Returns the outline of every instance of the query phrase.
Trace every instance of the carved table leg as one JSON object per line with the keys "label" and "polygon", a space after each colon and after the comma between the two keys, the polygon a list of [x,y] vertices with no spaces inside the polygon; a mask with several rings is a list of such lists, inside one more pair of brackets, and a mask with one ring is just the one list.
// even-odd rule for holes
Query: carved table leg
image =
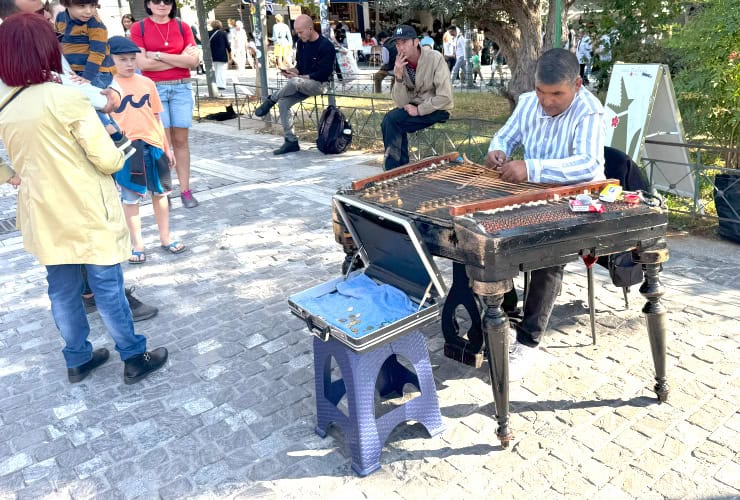
{"label": "carved table leg", "polygon": [[[483,355],[483,338],[481,328],[481,318],[478,303],[470,287],[464,264],[453,263],[453,283],[446,297],[441,314],[441,325],[443,334],[445,338],[444,352],[445,356],[452,359],[477,368],[482,367]],[[461,332],[456,316],[457,310],[460,306],[464,307],[470,317],[471,325],[467,332]]]}
{"label": "carved table leg", "polygon": [[667,312],[660,300],[664,293],[664,289],[659,280],[659,274],[661,270],[661,263],[668,260],[668,248],[643,251],[639,249],[635,252],[635,261],[642,263],[645,271],[645,280],[640,289],[640,293],[648,300],[641,311],[646,315],[647,329],[656,373],[654,390],[657,395],[659,402],[665,402],[668,398],[669,388],[666,375],[666,326]]}
{"label": "carved table leg", "polygon": [[496,410],[496,418],[498,423],[497,436],[503,448],[507,448],[513,436],[509,428],[509,402],[508,351],[509,347],[508,332],[509,325],[507,317],[501,306],[506,292],[511,288],[511,281],[503,281],[488,283],[473,281],[473,291],[481,297],[485,307],[482,324],[483,335],[487,346],[487,353],[492,387]]}

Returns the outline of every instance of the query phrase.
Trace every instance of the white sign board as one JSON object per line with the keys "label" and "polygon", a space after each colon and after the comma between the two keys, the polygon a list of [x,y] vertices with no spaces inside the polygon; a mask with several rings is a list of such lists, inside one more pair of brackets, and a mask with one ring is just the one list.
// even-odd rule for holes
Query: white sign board
{"label": "white sign board", "polygon": [[351,51],[363,51],[362,37],[362,33],[346,33],[347,41],[347,49]]}
{"label": "white sign board", "polygon": [[636,64],[616,63],[613,68],[605,104],[607,127],[606,144],[623,151],[637,163],[645,162],[648,176],[655,188],[685,196],[694,196],[694,183],[687,150],[685,147],[656,144],[650,142],[684,143],[684,132],[669,72],[662,64]]}
{"label": "white sign board", "polygon": [[291,20],[293,20],[297,19],[297,17],[301,15],[301,6],[299,5],[290,5],[288,6],[289,12],[289,16]]}

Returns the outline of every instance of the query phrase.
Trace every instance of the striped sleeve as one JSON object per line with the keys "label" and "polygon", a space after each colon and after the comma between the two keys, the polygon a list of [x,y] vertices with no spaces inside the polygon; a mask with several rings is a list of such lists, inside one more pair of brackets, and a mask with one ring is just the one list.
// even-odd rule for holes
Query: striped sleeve
{"label": "striped sleeve", "polygon": [[89,50],[87,60],[84,71],[82,76],[88,80],[93,81],[99,72],[101,66],[105,60],[108,49],[108,39],[107,28],[97,17],[93,17],[87,23],[87,28],[89,43]]}

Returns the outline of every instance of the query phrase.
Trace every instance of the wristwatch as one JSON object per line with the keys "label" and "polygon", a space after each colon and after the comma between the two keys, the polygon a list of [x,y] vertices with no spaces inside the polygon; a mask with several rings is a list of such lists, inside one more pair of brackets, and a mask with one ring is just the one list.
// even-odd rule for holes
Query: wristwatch
{"label": "wristwatch", "polygon": [[157,51],[155,54],[155,60],[160,61],[161,61],[161,52]]}

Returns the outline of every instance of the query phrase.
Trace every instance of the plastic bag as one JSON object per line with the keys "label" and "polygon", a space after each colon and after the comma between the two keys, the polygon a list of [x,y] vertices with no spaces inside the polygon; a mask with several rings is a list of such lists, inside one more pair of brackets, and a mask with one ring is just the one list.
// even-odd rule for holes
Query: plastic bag
{"label": "plastic bag", "polygon": [[351,51],[344,49],[337,49],[337,55],[336,53],[337,61],[345,83],[357,79],[359,76],[359,69],[356,61]]}

